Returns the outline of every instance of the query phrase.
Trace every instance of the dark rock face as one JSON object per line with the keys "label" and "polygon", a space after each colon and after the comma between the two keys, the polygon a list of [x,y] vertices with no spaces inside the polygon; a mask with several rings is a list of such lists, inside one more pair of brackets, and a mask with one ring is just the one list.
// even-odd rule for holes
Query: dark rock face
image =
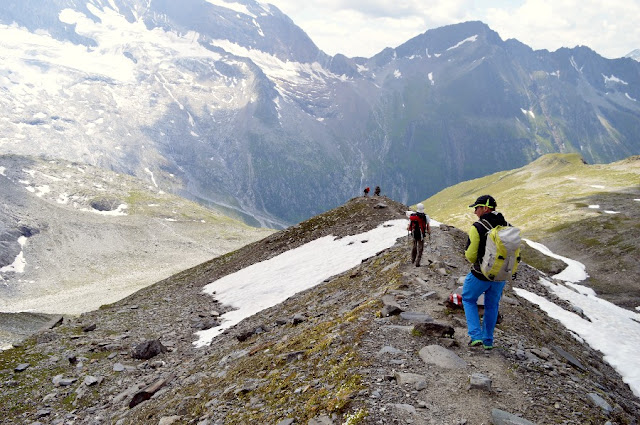
{"label": "dark rock face", "polygon": [[123,202],[117,199],[109,198],[98,198],[100,199],[95,199],[90,203],[91,207],[96,210],[105,212],[112,211],[116,210]]}

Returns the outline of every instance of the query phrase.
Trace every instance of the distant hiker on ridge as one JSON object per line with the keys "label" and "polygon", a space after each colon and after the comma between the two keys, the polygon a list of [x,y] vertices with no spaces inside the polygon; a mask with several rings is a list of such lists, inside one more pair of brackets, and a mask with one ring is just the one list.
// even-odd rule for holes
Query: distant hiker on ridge
{"label": "distant hiker on ridge", "polygon": [[416,207],[417,212],[410,215],[410,222],[407,230],[413,235],[413,244],[411,258],[412,258],[412,262],[416,267],[420,267],[420,263],[424,247],[424,239],[427,234],[431,234],[429,218],[424,212],[424,207],[422,203],[418,203]]}
{"label": "distant hiker on ridge", "polygon": [[370,190],[369,186],[368,188],[367,186],[364,190],[364,196],[367,197]]}
{"label": "distant hiker on ridge", "polygon": [[[495,211],[497,204],[494,198],[489,195],[483,195],[470,205],[478,219],[471,227],[468,233],[468,238],[465,256],[472,264],[471,270],[465,278],[462,294],[462,301],[467,323],[470,347],[483,347],[488,350],[493,348],[494,332],[498,316],[499,304],[504,287],[508,278],[515,277],[519,259],[519,247],[520,241],[519,230],[508,223],[500,212]],[[478,309],[477,302],[481,294],[484,294],[484,314],[481,325]]]}
{"label": "distant hiker on ridge", "polygon": [[374,193],[374,195],[379,196],[381,191],[380,186],[376,186]]}

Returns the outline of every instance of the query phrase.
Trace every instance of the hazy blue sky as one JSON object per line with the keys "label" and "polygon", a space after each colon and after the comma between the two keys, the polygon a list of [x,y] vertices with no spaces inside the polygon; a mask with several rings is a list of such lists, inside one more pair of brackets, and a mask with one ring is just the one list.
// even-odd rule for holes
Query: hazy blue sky
{"label": "hazy blue sky", "polygon": [[275,5],[294,20],[322,50],[331,55],[342,53],[350,57],[359,56],[370,57],[386,47],[396,47],[409,39],[430,29],[450,24],[473,20],[483,21],[500,34],[502,39],[515,38],[535,49],[555,50],[561,47],[574,47],[578,45],[586,45],[607,58],[621,57],[640,47],[640,0],[432,0],[303,0],[261,0]]}

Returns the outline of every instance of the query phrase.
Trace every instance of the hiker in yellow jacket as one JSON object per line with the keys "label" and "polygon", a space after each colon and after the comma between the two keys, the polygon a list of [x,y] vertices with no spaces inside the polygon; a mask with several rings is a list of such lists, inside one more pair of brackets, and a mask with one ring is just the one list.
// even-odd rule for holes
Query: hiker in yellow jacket
{"label": "hiker in yellow jacket", "polygon": [[[468,233],[468,240],[465,256],[472,264],[471,270],[466,277],[463,285],[462,300],[467,323],[468,333],[470,338],[469,347],[483,347],[488,350],[493,348],[494,336],[494,331],[498,316],[499,303],[506,281],[492,281],[485,277],[480,269],[480,265],[484,255],[488,231],[480,221],[484,220],[489,223],[491,227],[509,225],[501,213],[495,211],[497,204],[494,198],[489,195],[482,195],[474,203],[470,205],[478,219],[471,227]],[[484,316],[481,324],[478,309],[477,300],[484,293]]]}

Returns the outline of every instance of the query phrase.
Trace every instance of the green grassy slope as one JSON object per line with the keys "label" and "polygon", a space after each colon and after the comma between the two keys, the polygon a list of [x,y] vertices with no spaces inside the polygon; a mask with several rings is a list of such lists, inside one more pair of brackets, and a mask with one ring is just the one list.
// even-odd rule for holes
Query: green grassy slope
{"label": "green grassy slope", "polygon": [[[604,297],[625,307],[640,307],[640,264],[640,155],[610,164],[587,165],[578,154],[548,154],[521,168],[497,173],[450,187],[424,201],[425,208],[431,217],[439,221],[466,230],[476,218],[469,206],[479,195],[490,194],[496,198],[499,209],[508,220],[522,229],[524,237],[543,243],[558,254],[584,262],[591,277],[587,283]],[[524,257],[544,270],[556,272],[557,264],[545,263],[538,255],[527,250]]]}

